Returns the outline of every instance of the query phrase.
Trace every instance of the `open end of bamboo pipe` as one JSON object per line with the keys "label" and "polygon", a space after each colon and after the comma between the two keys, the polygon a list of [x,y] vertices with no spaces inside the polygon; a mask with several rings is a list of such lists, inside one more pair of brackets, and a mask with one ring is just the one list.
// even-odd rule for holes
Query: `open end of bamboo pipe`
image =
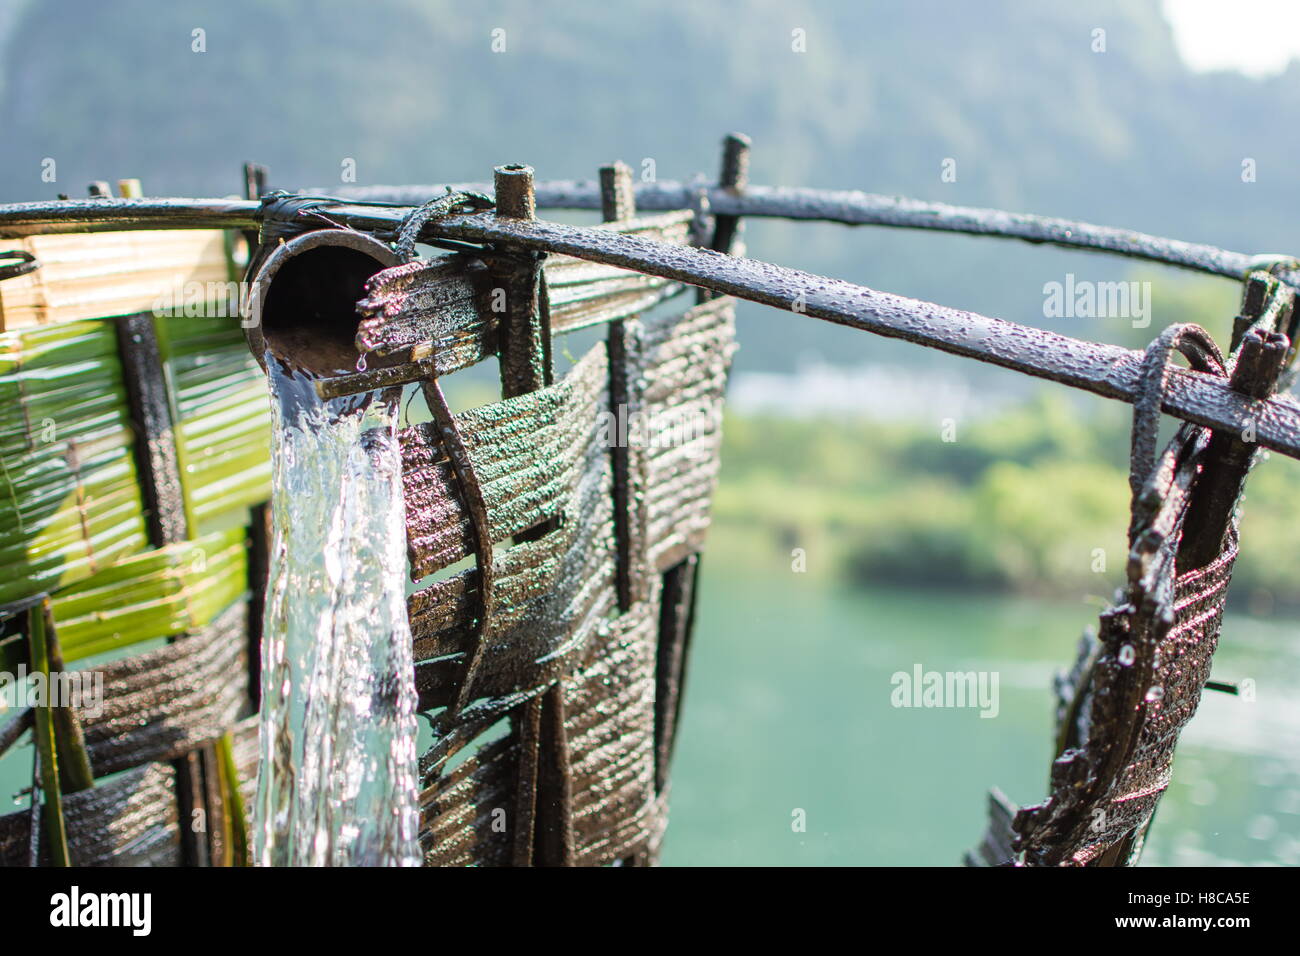
{"label": "open end of bamboo pipe", "polygon": [[362,356],[354,343],[359,319],[355,304],[365,295],[365,283],[376,273],[398,263],[389,246],[367,235],[343,229],[327,229],[310,232],[283,243],[256,263],[243,323],[247,339],[255,357],[265,367],[268,353],[283,363],[316,378],[355,373]]}

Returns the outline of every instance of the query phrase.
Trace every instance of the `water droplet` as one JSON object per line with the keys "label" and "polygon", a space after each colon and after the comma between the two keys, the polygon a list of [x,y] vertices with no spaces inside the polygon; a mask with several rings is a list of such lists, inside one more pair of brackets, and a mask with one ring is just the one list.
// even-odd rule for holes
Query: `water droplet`
{"label": "water droplet", "polygon": [[1135,651],[1132,645],[1125,645],[1121,647],[1118,657],[1118,660],[1121,665],[1127,667],[1132,665],[1135,660]]}
{"label": "water droplet", "polygon": [[1152,687],[1147,691],[1145,699],[1148,701],[1158,701],[1163,699],[1164,693],[1163,687],[1157,685]]}
{"label": "water droplet", "polygon": [[367,370],[366,354],[362,353],[359,357],[355,367],[358,372],[363,372]]}

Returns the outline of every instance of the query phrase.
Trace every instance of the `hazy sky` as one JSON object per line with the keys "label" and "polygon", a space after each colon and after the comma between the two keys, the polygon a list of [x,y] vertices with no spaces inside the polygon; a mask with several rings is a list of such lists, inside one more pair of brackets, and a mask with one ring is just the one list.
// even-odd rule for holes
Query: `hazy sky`
{"label": "hazy sky", "polygon": [[1180,53],[1190,68],[1197,70],[1234,69],[1253,76],[1261,76],[1283,72],[1292,57],[1300,57],[1300,3],[1295,0],[1164,0],[1165,13],[1172,25]]}

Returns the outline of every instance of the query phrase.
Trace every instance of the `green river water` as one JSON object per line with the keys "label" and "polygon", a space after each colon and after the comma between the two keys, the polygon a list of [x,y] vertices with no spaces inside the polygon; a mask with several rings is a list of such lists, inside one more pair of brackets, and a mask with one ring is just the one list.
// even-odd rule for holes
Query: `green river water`
{"label": "green river water", "polygon": [[[1072,660],[1079,633],[1096,619],[1097,604],[951,592],[851,589],[809,552],[806,573],[792,572],[789,559],[753,542],[755,537],[718,525],[706,550],[681,733],[674,763],[671,817],[662,855],[665,865],[955,865],[983,832],[986,790],[995,784],[1019,804],[1042,799],[1051,755],[1051,677],[1057,668]],[[1255,701],[1209,692],[1180,742],[1171,788],[1162,801],[1142,865],[1300,864],[1300,621],[1228,615],[1215,667],[1216,680],[1255,680]],[[998,673],[998,716],[982,719],[977,708],[895,708],[891,676],[919,665],[926,671],[982,671]],[[0,789],[10,795],[30,782],[31,750],[24,745],[0,762]]]}
{"label": "green river water", "polygon": [[[995,784],[1018,804],[1037,802],[1045,793],[1052,743],[1052,674],[1073,658],[1078,636],[1096,617],[1097,605],[958,593],[846,588],[809,553],[806,573],[792,572],[788,558],[764,556],[719,525],[703,561],[701,592],[681,730],[674,766],[671,816],[662,858],[665,865],[954,865],[983,832],[987,789]],[[1142,865],[1300,864],[1300,622],[1228,615],[1215,665],[1215,680],[1256,682],[1254,702],[1210,691],[1182,738],[1170,787],[1147,842]],[[982,719],[978,709],[895,708],[891,675],[919,664],[927,671],[985,671],[999,674],[998,716]]]}

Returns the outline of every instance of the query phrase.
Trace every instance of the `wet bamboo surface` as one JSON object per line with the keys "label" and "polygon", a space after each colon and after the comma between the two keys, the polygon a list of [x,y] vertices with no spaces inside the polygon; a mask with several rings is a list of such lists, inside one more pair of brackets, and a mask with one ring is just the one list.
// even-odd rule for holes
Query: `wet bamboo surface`
{"label": "wet bamboo surface", "polygon": [[[428,865],[645,865],[656,861],[667,821],[671,758],[692,631],[695,583],[717,479],[722,404],[735,341],[736,298],[961,355],[1135,405],[1130,580],[1060,691],[1057,759],[1045,801],[1019,810],[995,792],[987,835],[968,860],[989,865],[1131,864],[1168,778],[1174,748],[1207,679],[1238,541],[1234,510],[1258,446],[1300,458],[1300,405],[1275,391],[1289,379],[1296,275],[1291,263],[1083,223],[854,193],[749,186],[744,137],[728,137],[717,185],[633,184],[626,166],[607,166],[596,183],[534,183],[528,167],[500,167],[491,199],[424,187],[372,187],[332,198],[266,194],[254,175],[248,200],[79,200],[0,207],[0,234],[29,252],[106,230],[119,252],[128,229],[143,243],[172,230],[260,228],[268,246],[304,230],[354,228],[403,245],[418,239],[443,252],[378,271],[358,304],[357,347],[376,367],[321,382],[322,395],[418,384],[433,419],[401,431],[417,695],[436,732],[421,760],[421,846]],[[0,820],[0,860],[6,864],[179,865],[247,863],[244,813],[255,787],[257,660],[266,488],[264,384],[233,319],[219,326],[134,310],[84,319],[31,306],[36,270],[13,279],[22,327],[0,333],[0,384],[13,410],[0,432],[15,524],[41,533],[10,542],[0,655],[8,666],[28,660],[35,610],[47,609],[57,658],[75,666],[107,653],[103,713],[23,714],[0,730],[1,753],[35,726],[57,728],[51,746],[86,759],[94,785],[68,784]],[[963,232],[1110,252],[1248,280],[1228,357],[1197,353],[1193,371],[1165,366],[1171,348],[1190,351],[1198,333],[1135,353],[738,257],[740,224],[748,215]],[[445,405],[438,379],[491,358],[500,359],[502,400],[456,414]],[[557,379],[552,355],[560,336],[599,326],[607,334]],[[536,208],[600,209],[601,225],[569,226],[536,219]],[[1174,441],[1157,457],[1152,425],[1161,410],[1185,421]],[[38,444],[32,430],[53,411],[63,433]],[[214,824],[201,834],[181,825],[199,810]],[[177,252],[158,269],[203,269]]]}

